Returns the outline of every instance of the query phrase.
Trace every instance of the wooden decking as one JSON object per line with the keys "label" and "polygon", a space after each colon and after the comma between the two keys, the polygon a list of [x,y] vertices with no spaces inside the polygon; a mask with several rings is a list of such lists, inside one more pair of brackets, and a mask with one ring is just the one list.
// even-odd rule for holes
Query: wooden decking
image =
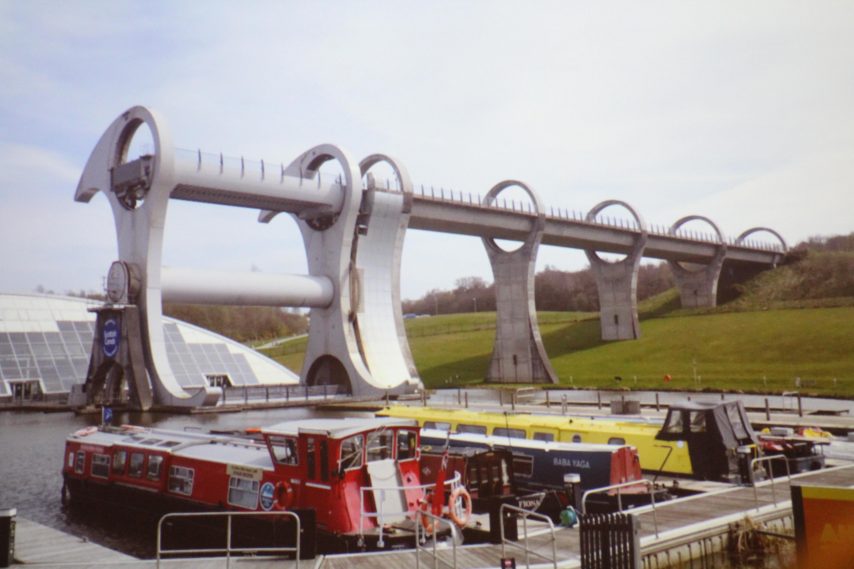
{"label": "wooden decking", "polygon": [[[661,504],[654,509],[645,507],[633,511],[641,520],[641,547],[644,555],[709,535],[726,531],[731,524],[745,518],[764,519],[787,516],[791,510],[789,480],[776,479],[773,486],[769,480],[755,487],[737,487]],[[152,567],[155,562],[137,560],[30,522],[19,520],[17,558],[29,566],[37,566],[43,569],[54,567],[67,569],[112,566]],[[413,550],[372,554],[327,556],[304,562],[301,567],[313,569],[395,569],[415,566],[416,560]],[[456,551],[458,567],[462,569],[498,568],[502,552],[501,545],[459,546]],[[854,464],[792,476],[792,483],[849,487],[854,486]],[[579,529],[557,528],[555,544],[559,567],[570,569],[580,566]],[[267,559],[234,559],[231,566],[253,569],[293,567],[293,561]],[[194,559],[190,560],[170,560],[162,564],[168,568],[204,568],[217,569],[226,565],[224,559]],[[550,557],[552,549],[551,534],[538,525],[537,535],[529,536],[529,548]],[[525,554],[520,549],[507,547],[505,555],[517,558],[517,566],[524,567]],[[451,563],[453,550],[445,545],[440,554],[443,561]],[[433,567],[432,560],[423,555],[421,562],[425,567]],[[531,556],[531,564],[547,563],[542,557]]]}

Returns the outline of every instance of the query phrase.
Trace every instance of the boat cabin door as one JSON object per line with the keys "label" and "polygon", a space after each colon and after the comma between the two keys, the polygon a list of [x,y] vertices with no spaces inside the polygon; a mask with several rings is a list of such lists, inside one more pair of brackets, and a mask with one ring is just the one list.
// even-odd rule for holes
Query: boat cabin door
{"label": "boat cabin door", "polygon": [[408,509],[406,498],[397,461],[393,457],[393,448],[394,434],[392,430],[381,430],[368,433],[366,454],[369,483],[377,514],[377,523],[381,525],[405,520]]}

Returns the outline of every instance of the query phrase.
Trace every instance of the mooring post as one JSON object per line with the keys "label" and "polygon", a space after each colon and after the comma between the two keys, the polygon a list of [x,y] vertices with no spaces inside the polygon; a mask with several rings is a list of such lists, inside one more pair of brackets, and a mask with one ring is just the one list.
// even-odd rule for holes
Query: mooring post
{"label": "mooring post", "polygon": [[803,417],[802,398],[800,393],[797,393],[798,411],[798,413],[799,417]]}
{"label": "mooring post", "polygon": [[547,388],[545,391],[546,407],[548,408],[550,405],[550,398],[549,396],[550,392]]}
{"label": "mooring post", "polygon": [[657,412],[660,411],[660,404],[659,397],[659,393],[656,392],[655,395],[655,407]]}
{"label": "mooring post", "polygon": [[601,392],[597,391],[597,403],[598,409],[602,409],[602,405]]}
{"label": "mooring post", "polygon": [[385,392],[385,406],[388,407],[390,406],[389,397],[389,392],[387,389]]}
{"label": "mooring post", "polygon": [[458,405],[462,405],[461,389],[459,386],[457,392]]}
{"label": "mooring post", "polygon": [[421,398],[422,406],[426,406],[426,389],[425,389],[421,391]]}
{"label": "mooring post", "polygon": [[268,402],[269,402],[269,387],[265,387],[265,401]]}
{"label": "mooring post", "polygon": [[516,393],[517,392],[513,391],[511,393],[511,410],[515,411],[516,397]]}
{"label": "mooring post", "polygon": [[464,394],[464,404],[465,408],[468,408],[469,404],[468,403],[468,394],[467,390]]}
{"label": "mooring post", "polygon": [[770,408],[769,399],[765,397],[764,401],[765,405],[765,409],[766,421],[770,421]]}

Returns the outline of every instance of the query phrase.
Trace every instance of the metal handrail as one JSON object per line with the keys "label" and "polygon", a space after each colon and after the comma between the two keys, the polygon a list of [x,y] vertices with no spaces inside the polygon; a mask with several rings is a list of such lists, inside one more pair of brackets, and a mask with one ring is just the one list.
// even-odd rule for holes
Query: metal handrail
{"label": "metal handrail", "polygon": [[756,482],[754,477],[755,465],[760,462],[768,461],[773,503],[777,504],[776,498],[775,483],[772,460],[781,459],[785,465],[788,480],[791,484],[791,474],[789,464],[787,458],[782,454],[777,454],[775,455],[769,455],[752,459],[750,463],[749,473],[750,477],[750,481],[754,491],[754,497],[757,510],[759,506],[758,492],[756,488]]}
{"label": "metal handrail", "polygon": [[[526,567],[530,568],[530,554],[533,554],[547,561],[550,561],[555,569],[557,569],[557,558],[555,529],[552,520],[547,516],[509,504],[501,504],[499,512],[501,543],[501,552],[502,558],[506,558],[505,546],[509,545],[523,550],[525,554],[525,559]],[[552,554],[551,558],[537,551],[533,550],[528,547],[528,533],[527,522],[528,518],[537,518],[547,523],[551,534],[551,544]],[[523,521],[524,544],[520,544],[506,539],[504,533],[504,524],[505,510],[509,510],[517,513],[516,517],[521,517]]]}
{"label": "metal handrail", "polygon": [[[160,569],[161,554],[172,555],[222,553],[226,553],[226,568],[230,567],[231,553],[256,553],[260,552],[273,553],[295,553],[296,569],[299,569],[301,552],[300,545],[301,539],[301,524],[299,516],[295,513],[290,511],[279,511],[263,512],[254,511],[250,512],[200,512],[196,513],[188,512],[170,513],[161,517],[157,526],[156,551],[156,568]],[[226,516],[227,521],[226,548],[178,549],[163,550],[162,545],[162,529],[164,521],[168,518],[190,518],[221,517]],[[295,547],[265,547],[235,548],[231,547],[232,535],[232,517],[246,517],[249,516],[255,517],[264,516],[283,516],[293,518],[296,523],[295,527],[296,543]]]}
{"label": "metal handrail", "polygon": [[432,552],[426,551],[427,554],[432,556],[433,560],[433,569],[438,569],[440,563],[452,569],[457,569],[457,543],[461,543],[462,539],[455,523],[450,520],[437,516],[426,510],[421,510],[419,513],[421,519],[415,519],[415,547],[416,569],[420,568],[420,560],[421,550],[426,548],[421,547],[422,541],[425,542],[428,536],[426,527],[424,527],[423,520],[428,520],[432,526],[432,532],[435,537],[441,524],[447,525],[450,529],[451,535],[452,564],[440,558],[437,549],[437,541],[434,537],[433,541]]}
{"label": "metal handrail", "polygon": [[[647,479],[639,479],[641,480],[630,481],[618,484],[587,490],[582,497],[582,513],[586,515],[586,501],[589,495],[597,493],[601,493],[616,489],[618,501],[618,511],[623,512],[620,489],[643,484],[650,490],[655,490],[655,483]],[[657,538],[659,534],[658,529],[655,498],[655,493],[650,491],[650,494],[655,534]]]}
{"label": "metal handrail", "polygon": [[[375,512],[370,512],[365,510],[366,501],[364,496],[368,492],[378,492],[380,495],[380,502],[385,502],[385,492],[393,492],[420,490],[423,492],[429,489],[435,489],[436,483],[429,484],[389,487],[364,487],[360,488],[360,501],[359,536],[362,541],[364,538],[364,522],[366,518],[377,518],[377,525],[379,532],[377,546],[384,547],[384,515],[408,515],[412,511],[408,509],[401,511],[385,511],[384,508],[377,508],[381,511]],[[444,486],[450,486],[452,491],[461,485],[461,474],[455,470],[455,476],[444,482]]]}

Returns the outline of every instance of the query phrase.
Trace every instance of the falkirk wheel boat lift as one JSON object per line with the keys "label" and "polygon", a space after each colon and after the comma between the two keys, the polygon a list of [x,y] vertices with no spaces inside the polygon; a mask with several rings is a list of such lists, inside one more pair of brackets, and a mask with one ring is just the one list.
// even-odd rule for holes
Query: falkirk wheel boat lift
{"label": "falkirk wheel boat lift", "polygon": [[[89,369],[83,389],[87,403],[117,397],[125,385],[134,408],[212,406],[220,400],[220,387],[181,384],[171,366],[163,324],[162,302],[311,308],[308,344],[300,381],[307,386],[334,385],[357,398],[410,393],[423,388],[408,343],[401,312],[400,267],[404,237],[408,228],[464,234],[482,238],[495,278],[497,315],[496,336],[486,379],[493,382],[556,383],[558,379],[541,342],[534,302],[534,276],[537,252],[540,244],[585,249],[599,290],[601,335],[607,341],[639,338],[636,293],[638,267],[642,256],[665,259],[672,265],[683,306],[715,306],[719,278],[734,283],[780,262],[787,251],[784,239],[772,229],[756,226],[729,241],[709,218],[688,215],[667,228],[651,228],[629,204],[615,200],[603,201],[584,216],[552,208],[547,212],[535,190],[523,182],[508,179],[495,185],[483,198],[415,190],[404,165],[386,154],[373,154],[358,162],[338,146],[326,144],[309,149],[286,166],[227,161],[221,156],[175,149],[167,123],[155,112],[139,105],[121,114],[106,130],[91,153],[76,190],[75,201],[89,202],[99,190],[108,198],[114,216],[119,258],[108,268],[106,305],[95,310],[97,319]],[[271,223],[279,213],[290,213],[301,231],[308,262],[309,275],[245,273],[162,266],[161,261],[166,216],[170,198],[260,210],[258,222]],[[155,152],[128,161],[130,143],[142,125],[150,130]],[[397,189],[377,187],[370,170],[383,162],[395,172]],[[531,199],[528,208],[500,202],[498,195],[509,187],[520,187]],[[608,221],[598,217],[603,208],[622,206],[634,219],[629,222]],[[682,224],[699,220],[709,223],[715,234],[708,236],[680,231]],[[334,180],[320,179],[320,167],[336,161],[343,174]],[[768,232],[781,242],[775,247],[746,239],[755,232]],[[510,252],[496,244],[496,238],[522,242],[519,248]],[[598,256],[601,251],[626,255],[621,262],[607,262]]]}

